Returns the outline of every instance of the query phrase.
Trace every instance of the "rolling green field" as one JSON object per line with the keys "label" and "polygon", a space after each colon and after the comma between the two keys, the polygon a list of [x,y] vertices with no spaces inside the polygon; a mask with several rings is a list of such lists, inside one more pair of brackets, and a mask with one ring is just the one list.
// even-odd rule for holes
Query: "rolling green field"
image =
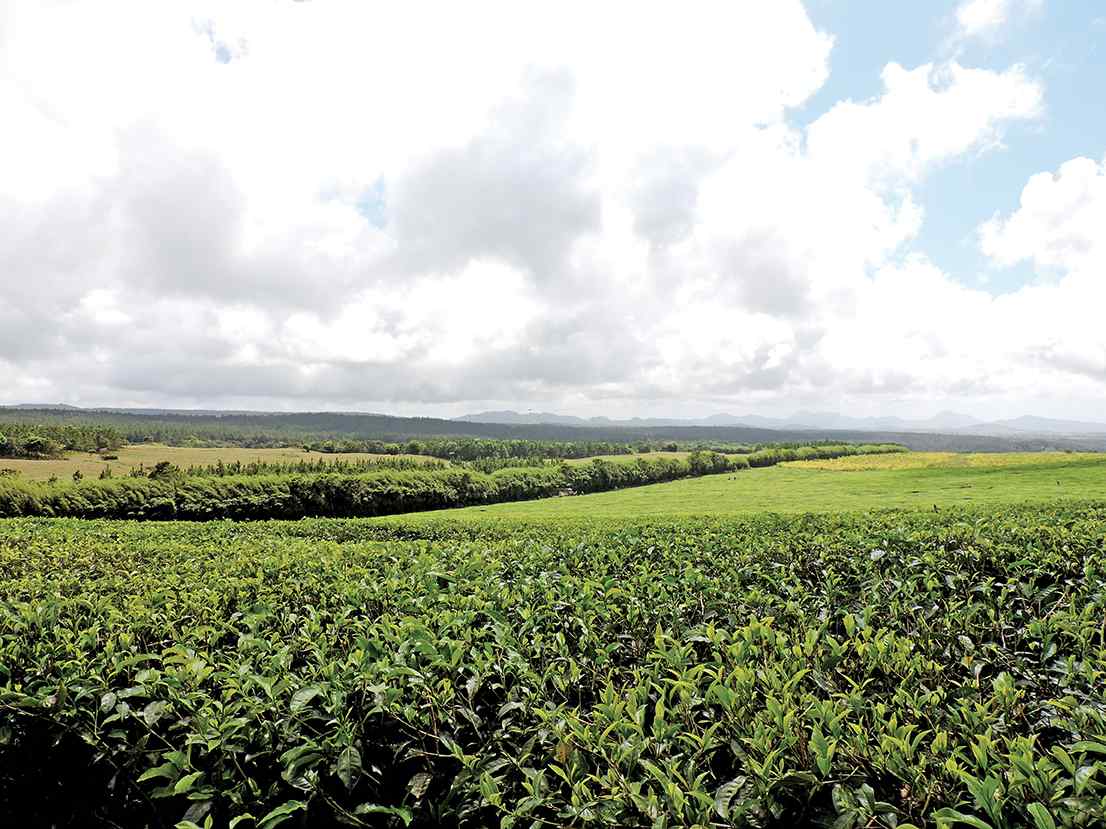
{"label": "rolling green field", "polygon": [[998,452],[976,453],[932,452],[905,452],[887,455],[857,456],[828,459],[817,459],[789,462],[793,467],[807,469],[824,469],[830,471],[851,471],[929,469],[994,469],[1029,466],[1075,466],[1100,464],[1106,456],[1100,453],[1042,452]]}
{"label": "rolling green field", "polygon": [[945,453],[908,453],[893,455],[855,457],[821,461],[804,461],[596,494],[432,512],[386,520],[531,521],[739,515],[767,512],[785,513],[859,511],[890,508],[927,509],[961,506],[1054,501],[1060,499],[1106,499],[1106,454],[1027,453],[964,455]]}

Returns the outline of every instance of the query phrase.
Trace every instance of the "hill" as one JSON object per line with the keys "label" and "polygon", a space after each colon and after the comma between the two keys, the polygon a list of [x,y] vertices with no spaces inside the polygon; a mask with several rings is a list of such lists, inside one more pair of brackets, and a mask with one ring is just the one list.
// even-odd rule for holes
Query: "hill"
{"label": "hill", "polygon": [[1093,435],[1019,432],[1013,429],[1002,435],[976,434],[965,431],[916,431],[908,429],[768,427],[761,425],[688,425],[684,422],[611,421],[578,425],[563,423],[496,423],[423,417],[404,417],[381,414],[331,412],[265,413],[168,411],[149,414],[100,409],[0,409],[0,421],[103,424],[120,429],[130,442],[159,442],[175,444],[194,439],[231,445],[293,445],[302,441],[352,437],[400,441],[429,437],[468,437],[521,440],[593,441],[625,442],[658,441],[760,444],[829,442],[842,443],[898,443],[918,451],[1106,451],[1106,433]]}
{"label": "hill", "polygon": [[735,427],[769,429],[779,431],[854,431],[956,433],[1001,437],[1080,436],[1106,436],[1106,423],[1068,420],[1029,416],[993,421],[982,421],[969,415],[945,411],[926,419],[906,419],[892,416],[858,417],[832,412],[799,412],[787,418],[776,418],[750,414],[740,415],[720,413],[701,418],[643,418],[613,419],[602,417],[585,418],[548,412],[519,412],[511,410],[497,410],[464,415],[454,420],[471,423],[520,424],[534,425],[549,424],[613,428],[720,427]]}

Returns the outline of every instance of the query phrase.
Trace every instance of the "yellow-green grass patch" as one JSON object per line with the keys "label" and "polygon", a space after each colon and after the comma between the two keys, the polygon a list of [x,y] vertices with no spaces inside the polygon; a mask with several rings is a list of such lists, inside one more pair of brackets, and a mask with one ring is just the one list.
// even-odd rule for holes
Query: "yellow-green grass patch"
{"label": "yellow-green grass patch", "polygon": [[1038,452],[986,453],[922,452],[910,452],[880,455],[860,455],[829,459],[820,459],[788,462],[784,465],[796,468],[832,471],[853,471],[931,469],[990,469],[1026,466],[1065,466],[1083,464],[1101,464],[1106,458],[1104,453]]}
{"label": "yellow-green grass patch", "polygon": [[1106,454],[1054,455],[1051,463],[1004,463],[998,454],[987,464],[946,467],[859,470],[847,475],[795,463],[707,476],[595,494],[438,511],[378,520],[407,521],[454,519],[467,521],[656,518],[692,516],[723,516],[755,513],[854,512],[888,508],[920,509],[1065,500],[1106,500]]}
{"label": "yellow-green grass patch", "polygon": [[428,462],[440,462],[433,457],[417,455],[375,455],[364,453],[332,453],[309,452],[297,447],[273,448],[218,447],[212,448],[174,447],[153,443],[128,445],[104,454],[118,456],[118,460],[105,460],[102,456],[92,453],[71,452],[61,459],[28,460],[0,458],[0,469],[16,469],[21,479],[46,481],[52,477],[61,479],[70,478],[78,469],[85,478],[97,478],[107,466],[113,476],[124,476],[139,466],[149,469],[164,460],[180,467],[216,465],[220,460],[225,463],[242,462],[293,463],[301,461],[355,461],[376,458],[404,458]]}

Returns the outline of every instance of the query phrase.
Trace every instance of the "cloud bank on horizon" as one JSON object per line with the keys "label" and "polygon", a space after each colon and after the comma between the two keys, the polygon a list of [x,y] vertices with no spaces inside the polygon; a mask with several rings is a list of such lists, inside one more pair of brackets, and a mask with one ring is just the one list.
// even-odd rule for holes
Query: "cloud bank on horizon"
{"label": "cloud bank on horizon", "polygon": [[[727,409],[778,414],[809,407],[909,415],[959,407],[983,416],[1035,413],[1090,418],[1106,396],[1106,130],[1093,120],[1072,140],[1073,113],[1052,103],[1049,68],[1063,60],[1086,85],[1086,106],[1100,97],[1103,77],[1034,42],[1031,28],[1057,11],[1043,0],[966,0],[934,7],[927,61],[874,65],[867,83],[810,112],[834,76],[838,34],[819,22],[815,2],[659,4],[404,3],[387,8],[355,3],[16,3],[0,8],[0,377],[0,402],[272,408],[350,408],[450,414],[476,409],[531,406],[582,414],[692,415]],[[1016,199],[996,198],[976,175],[993,159],[1014,159],[1019,146],[1034,146],[1047,166],[1003,165]],[[1073,25],[1106,33],[1093,3],[1066,8]],[[965,245],[984,264],[978,273],[944,267]],[[1026,54],[1012,61],[1001,44],[1017,32]],[[960,239],[926,235],[937,215]]]}

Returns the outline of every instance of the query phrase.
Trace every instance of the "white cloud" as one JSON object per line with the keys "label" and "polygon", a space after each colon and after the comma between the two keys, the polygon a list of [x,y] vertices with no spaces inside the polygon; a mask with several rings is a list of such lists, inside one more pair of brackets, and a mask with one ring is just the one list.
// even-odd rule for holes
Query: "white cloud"
{"label": "white cloud", "polygon": [[957,8],[955,13],[956,19],[960,32],[966,36],[974,36],[995,30],[1006,22],[1010,12],[1011,0],[965,0]]}
{"label": "white cloud", "polygon": [[1064,163],[1056,174],[1040,173],[1031,177],[1023,190],[1018,209],[1007,218],[996,217],[980,227],[981,249],[999,265],[1009,266],[1029,259],[1037,268],[1056,268],[1068,271],[1094,267],[1106,272],[1106,160],[1100,163],[1088,158],[1077,158]]}
{"label": "white cloud", "polygon": [[991,37],[1008,24],[1015,15],[1025,15],[1039,11],[1044,6],[1044,0],[962,0],[956,8],[954,13],[957,30],[955,35],[960,38]]}
{"label": "white cloud", "polygon": [[1043,103],[1043,88],[1017,66],[1003,72],[963,67],[955,61],[942,65],[926,64],[910,71],[892,62],[883,71],[884,92],[875,102],[841,102],[811,126],[807,140],[811,157],[838,168],[846,176],[864,176],[878,185],[919,179],[931,166],[972,151],[992,148],[1000,143],[1001,129],[1011,121],[1039,117]]}
{"label": "white cloud", "polygon": [[673,412],[694,405],[734,406],[974,397],[1067,388],[1092,396],[1106,380],[1101,338],[1086,309],[1102,292],[1084,271],[1102,214],[1102,166],[1083,161],[1027,188],[1021,209],[983,230],[984,249],[1001,264],[1026,259],[1063,270],[1056,280],[1001,298],[958,286],[922,255],[904,253],[925,221],[914,192],[936,166],[1000,148],[1008,124],[1040,117],[1044,90],[1023,68],[977,69],[953,63],[885,67],[882,92],[872,100],[840,102],[803,130],[788,117],[826,81],[832,38],[816,30],[798,2],[699,5],[676,16],[668,4],[568,4],[538,12],[518,4],[404,4],[386,9],[349,3],[150,5],[10,5],[0,29],[0,105],[10,114],[0,135],[0,361],[7,381],[0,397],[142,403],[468,408],[474,400],[598,407],[646,405]]}

